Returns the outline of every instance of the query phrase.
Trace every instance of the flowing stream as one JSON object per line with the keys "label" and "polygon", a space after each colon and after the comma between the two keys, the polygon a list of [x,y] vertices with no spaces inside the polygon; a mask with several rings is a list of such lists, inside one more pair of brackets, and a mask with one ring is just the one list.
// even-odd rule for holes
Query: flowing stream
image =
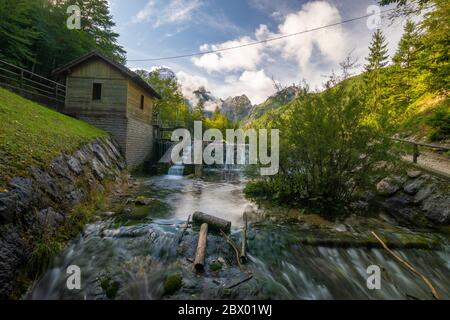
{"label": "flowing stream", "polygon": [[[197,274],[191,269],[197,237],[196,227],[189,228],[181,243],[179,239],[184,225],[189,215],[197,210],[232,221],[233,226],[232,237],[238,243],[245,207],[257,207],[244,197],[245,176],[237,170],[217,170],[205,174],[202,179],[190,179],[182,176],[174,169],[177,179],[169,175],[137,178],[141,186],[137,194],[152,199],[147,206],[134,206],[130,211],[122,212],[89,225],[85,229],[54,262],[51,266],[25,297],[30,299],[229,299],[431,299],[430,290],[418,276],[409,271],[381,249],[359,247],[338,248],[300,244],[301,231],[297,222],[280,220],[270,214],[270,210],[259,209],[251,218],[248,237],[248,261],[243,272],[237,268],[233,253],[220,235],[208,236],[207,268],[205,274]],[[450,299],[450,247],[446,238],[442,236],[442,245],[437,250],[413,249],[399,249],[394,251],[430,279],[443,298]],[[371,265],[381,266],[381,290],[371,290],[367,289],[367,268]],[[66,271],[69,265],[79,266],[81,271],[81,290],[69,290],[66,285],[68,277]],[[182,286],[171,292],[167,293],[167,275],[182,275]],[[251,272],[253,278],[233,288],[233,285],[248,278]],[[218,260],[221,268],[212,269]]]}

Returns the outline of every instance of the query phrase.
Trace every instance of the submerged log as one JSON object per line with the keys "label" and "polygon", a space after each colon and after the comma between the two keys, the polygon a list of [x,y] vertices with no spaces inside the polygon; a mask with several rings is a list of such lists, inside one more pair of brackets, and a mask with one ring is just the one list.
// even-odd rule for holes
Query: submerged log
{"label": "submerged log", "polygon": [[244,227],[242,232],[241,243],[241,247],[240,254],[239,258],[241,263],[246,263],[247,259],[246,252],[246,245],[247,231],[248,225],[247,216],[245,212],[244,212],[243,216],[244,220]]}
{"label": "submerged log", "polygon": [[194,223],[198,224],[207,223],[209,228],[212,230],[219,231],[221,230],[226,233],[229,233],[231,229],[231,222],[217,217],[200,212],[195,212],[193,215],[193,219]]}
{"label": "submerged log", "polygon": [[194,261],[194,266],[196,270],[200,272],[204,270],[204,266],[206,250],[207,237],[208,229],[208,224],[204,223],[203,222],[200,229],[198,242],[195,260]]}

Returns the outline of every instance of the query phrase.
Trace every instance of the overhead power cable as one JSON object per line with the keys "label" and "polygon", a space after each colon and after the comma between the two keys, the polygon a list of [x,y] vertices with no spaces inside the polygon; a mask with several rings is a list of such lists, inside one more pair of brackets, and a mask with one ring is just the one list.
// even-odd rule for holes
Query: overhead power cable
{"label": "overhead power cable", "polygon": [[[144,59],[140,59],[126,60],[129,62],[145,62],[154,61],[169,60],[185,58],[205,55],[207,54],[218,53],[261,44],[279,40],[291,37],[308,33],[344,24],[374,16],[374,14],[369,14],[357,17],[326,25],[314,28],[308,29],[294,33],[284,35],[270,38],[262,40],[251,42],[245,44],[234,46],[213,50],[204,51],[187,54],[155,58]],[[380,15],[383,15],[396,9],[395,7],[391,9],[385,10],[380,12]]]}

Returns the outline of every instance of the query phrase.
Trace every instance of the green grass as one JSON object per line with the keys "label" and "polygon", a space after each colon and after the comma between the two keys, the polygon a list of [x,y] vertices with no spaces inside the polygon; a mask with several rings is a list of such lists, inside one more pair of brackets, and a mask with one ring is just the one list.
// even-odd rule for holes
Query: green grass
{"label": "green grass", "polygon": [[61,114],[17,95],[7,90],[0,88],[0,189],[6,188],[9,179],[15,176],[28,176],[28,167],[33,166],[45,168],[49,165],[52,159],[63,153],[72,153],[83,144],[96,138],[106,136],[107,133],[86,123]]}
{"label": "green grass", "polygon": [[433,141],[437,141],[450,139],[448,132],[448,122],[450,118],[450,100],[444,95],[439,95],[431,93],[426,93],[411,104],[406,112],[410,115],[408,117],[400,129],[401,134],[408,137],[413,136],[418,139]]}

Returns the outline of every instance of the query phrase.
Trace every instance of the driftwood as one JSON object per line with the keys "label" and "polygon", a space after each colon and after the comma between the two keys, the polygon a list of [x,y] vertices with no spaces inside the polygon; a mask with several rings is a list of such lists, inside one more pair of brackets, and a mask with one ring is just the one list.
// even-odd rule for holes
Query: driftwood
{"label": "driftwood", "polygon": [[200,212],[195,212],[193,215],[193,219],[194,223],[199,224],[207,223],[209,228],[212,230],[220,231],[221,230],[227,233],[229,233],[231,229],[231,222],[217,217],[213,216]]}
{"label": "driftwood", "polygon": [[201,225],[201,229],[200,229],[198,242],[196,254],[194,262],[194,266],[196,270],[200,272],[204,271],[204,267],[206,248],[207,238],[208,228],[208,224],[205,223]]}
{"label": "driftwood", "polygon": [[424,282],[430,289],[434,298],[440,300],[440,296],[436,290],[433,286],[429,279],[422,274],[406,261],[396,254],[396,253],[389,249],[385,242],[374,232],[372,232],[372,234],[380,243],[387,252],[397,260],[402,263],[405,267],[413,273],[420,277]]}
{"label": "driftwood", "polygon": [[221,229],[220,232],[226,240],[227,242],[231,247],[234,250],[238,266],[239,266],[240,270],[242,270],[242,264],[241,266],[239,251],[233,240],[228,237]]}
{"label": "driftwood", "polygon": [[178,243],[181,243],[183,237],[189,226],[191,215],[189,215],[185,226],[184,227],[182,232],[179,238]]}
{"label": "driftwood", "polygon": [[253,275],[249,275],[248,277],[226,288],[230,289],[234,288],[252,279],[253,277]]}
{"label": "driftwood", "polygon": [[242,232],[241,243],[241,247],[240,254],[239,258],[241,263],[245,263],[247,261],[246,252],[246,246],[247,230],[248,226],[247,217],[246,213],[244,212],[243,216],[244,220],[244,228]]}

